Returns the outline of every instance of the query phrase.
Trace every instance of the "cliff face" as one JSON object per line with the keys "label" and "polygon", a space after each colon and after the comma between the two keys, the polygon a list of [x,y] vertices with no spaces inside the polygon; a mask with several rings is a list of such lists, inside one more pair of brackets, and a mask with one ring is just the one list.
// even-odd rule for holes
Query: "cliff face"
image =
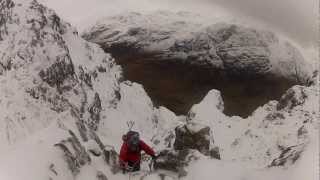
{"label": "cliff face", "polygon": [[148,14],[131,13],[104,19],[83,34],[84,39],[97,43],[107,52],[111,53],[124,70],[124,77],[133,81],[142,83],[156,105],[164,105],[178,114],[186,114],[193,104],[198,103],[211,88],[220,90],[225,101],[225,113],[229,115],[239,115],[246,118],[259,106],[264,104],[271,99],[278,99],[287,89],[296,84],[307,84],[310,77],[308,65],[298,50],[288,42],[277,37],[274,33],[234,24],[219,22],[206,21],[205,17],[201,17],[188,13],[157,12]]}

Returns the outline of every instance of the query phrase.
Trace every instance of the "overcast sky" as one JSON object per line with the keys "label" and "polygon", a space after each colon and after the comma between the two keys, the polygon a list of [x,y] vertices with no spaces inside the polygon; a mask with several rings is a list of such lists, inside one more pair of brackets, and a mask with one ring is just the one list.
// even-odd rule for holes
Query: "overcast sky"
{"label": "overcast sky", "polygon": [[201,13],[207,16],[215,16],[239,18],[261,23],[278,32],[284,34],[303,46],[308,45],[312,43],[316,43],[318,28],[317,20],[318,18],[319,0],[39,0],[55,10],[64,18],[76,26],[81,30],[89,23],[93,23],[100,17],[114,15],[126,11],[137,11],[170,10],[176,11],[180,10],[191,11],[197,13]]}

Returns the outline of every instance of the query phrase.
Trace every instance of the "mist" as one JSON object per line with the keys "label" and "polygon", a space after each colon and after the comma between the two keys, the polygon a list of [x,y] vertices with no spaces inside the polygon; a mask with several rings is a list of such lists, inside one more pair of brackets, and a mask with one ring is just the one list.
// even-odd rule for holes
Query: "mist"
{"label": "mist", "polygon": [[94,23],[99,19],[106,16],[110,16],[129,11],[146,12],[160,10],[183,11],[189,11],[207,16],[218,17],[222,19],[232,19],[250,22],[261,25],[269,29],[284,35],[288,37],[302,46],[309,46],[317,44],[318,34],[318,16],[319,0],[242,0],[116,0],[118,1],[110,0],[38,0],[56,10],[58,14],[78,28],[81,31]]}

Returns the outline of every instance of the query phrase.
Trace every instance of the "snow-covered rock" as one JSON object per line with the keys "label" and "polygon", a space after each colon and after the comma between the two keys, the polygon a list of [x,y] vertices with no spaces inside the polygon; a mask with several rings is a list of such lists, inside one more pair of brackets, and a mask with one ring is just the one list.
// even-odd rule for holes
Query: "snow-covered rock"
{"label": "snow-covered rock", "polygon": [[198,124],[190,124],[190,123],[183,126],[180,126],[175,129],[176,138],[174,144],[174,149],[177,150],[192,149],[196,149],[200,152],[209,156],[210,144],[212,144],[213,139],[211,139],[212,135],[210,128],[210,127],[206,126],[202,126]]}
{"label": "snow-covered rock", "polygon": [[294,86],[285,93],[279,101],[272,101],[256,110],[253,115],[245,119],[238,117],[228,117],[221,113],[221,99],[218,92],[214,91],[209,92],[202,102],[194,106],[190,112],[189,118],[188,122],[198,123],[209,126],[213,132],[213,137],[215,141],[215,145],[220,148],[221,159],[226,160],[245,162],[250,162],[253,166],[262,167],[284,165],[292,164],[299,158],[305,147],[309,144],[310,136],[314,136],[318,131],[319,107],[318,103],[319,95],[319,86],[313,86],[309,87],[301,86]]}
{"label": "snow-covered rock", "polygon": [[[107,54],[95,44],[83,40],[72,26],[60,19],[56,13],[33,0],[6,0],[0,2],[1,22],[0,27],[0,128],[1,158],[7,156],[12,158],[7,158],[1,162],[1,167],[6,164],[14,165],[19,163],[18,171],[24,171],[20,174],[14,174],[10,171],[4,173],[19,179],[39,179],[66,180],[75,177],[82,177],[88,167],[93,174],[88,174],[89,178],[103,178],[106,173],[107,165],[114,164],[114,153],[119,151],[122,135],[128,130],[127,123],[134,123],[134,129],[139,131],[146,142],[151,142],[151,138],[166,131],[164,122],[152,121],[157,117],[176,116],[168,111],[162,111],[155,108],[141,85],[127,81],[122,80],[120,66],[116,65],[113,58]],[[37,159],[37,152],[41,161],[35,162],[34,171],[27,172],[28,164],[32,158]],[[30,158],[16,160],[13,156],[22,157],[24,152],[18,150],[22,147],[26,152],[35,151],[29,154]],[[90,157],[94,154],[88,152],[102,152],[103,156]],[[99,148],[90,146],[93,140]],[[156,126],[162,123],[162,130]],[[111,145],[112,149],[105,149]],[[56,132],[61,132],[58,136]],[[98,163],[99,165],[91,166]]]}
{"label": "snow-covered rock", "polygon": [[[134,55],[141,58],[145,57],[150,61],[166,61],[166,63],[175,62],[208,68],[210,68],[214,71],[223,71],[227,76],[249,78],[260,76],[273,75],[301,83],[305,82],[310,76],[308,66],[304,59],[298,50],[288,42],[278,37],[273,33],[236,24],[232,24],[212,21],[200,16],[185,12],[175,13],[161,11],[159,12],[146,14],[134,13],[129,13],[103,19],[82,35],[85,39],[99,44],[107,51],[118,55],[123,58]],[[122,53],[125,49],[127,53]]]}

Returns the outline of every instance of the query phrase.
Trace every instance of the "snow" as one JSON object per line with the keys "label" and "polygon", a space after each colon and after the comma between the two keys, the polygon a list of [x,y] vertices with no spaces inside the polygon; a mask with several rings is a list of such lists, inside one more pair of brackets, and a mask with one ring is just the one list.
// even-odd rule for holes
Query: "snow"
{"label": "snow", "polygon": [[[56,123],[52,123],[51,126],[38,132],[32,136],[31,136],[22,142],[16,145],[6,154],[1,156],[1,162],[0,167],[1,171],[0,177],[7,177],[3,180],[17,180],[21,179],[30,180],[39,180],[48,178],[48,170],[50,165],[50,161],[54,161],[59,164],[58,168],[67,169],[66,165],[57,149],[51,147],[59,140],[66,136],[66,132],[58,128]],[[71,174],[64,170],[61,178],[66,180],[71,178]]]}

